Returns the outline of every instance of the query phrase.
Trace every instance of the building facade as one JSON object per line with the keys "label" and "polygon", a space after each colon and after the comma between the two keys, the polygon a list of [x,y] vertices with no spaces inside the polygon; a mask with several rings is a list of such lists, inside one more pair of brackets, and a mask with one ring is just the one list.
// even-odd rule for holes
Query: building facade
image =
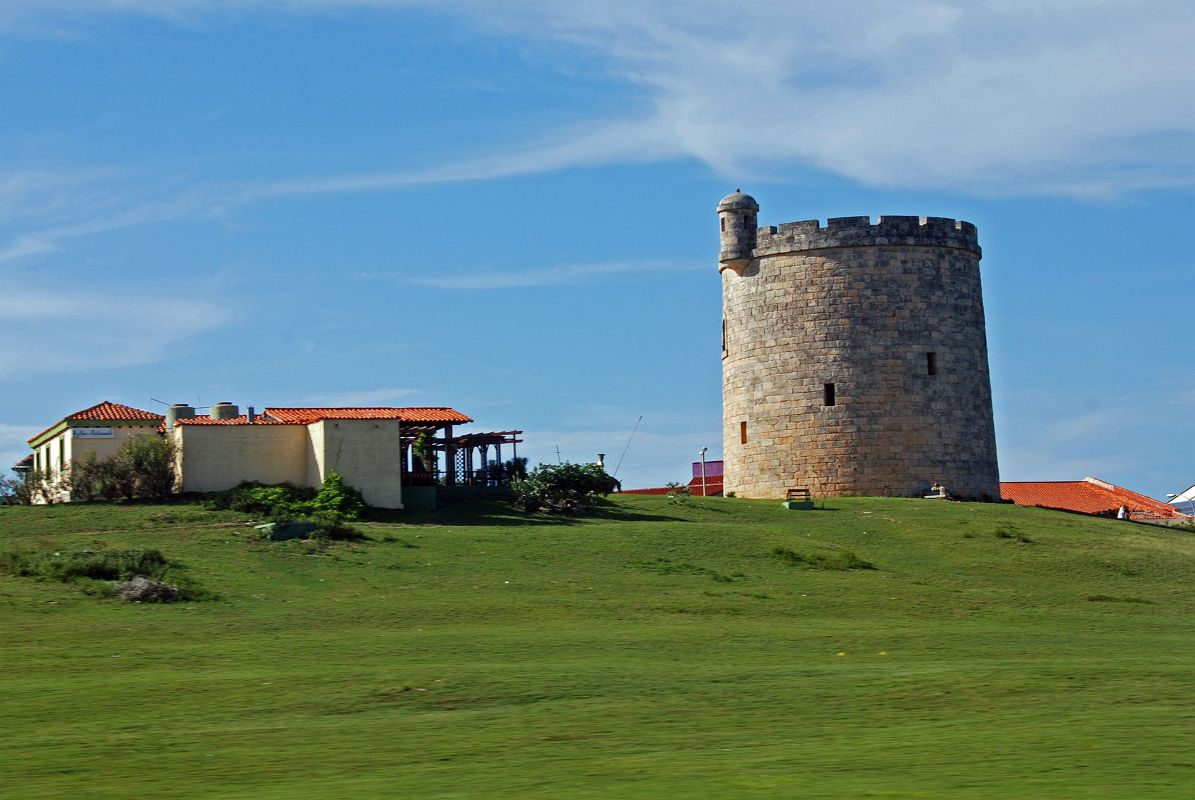
{"label": "building facade", "polygon": [[471,455],[470,449],[517,441],[516,431],[453,436],[453,426],[473,422],[467,415],[447,407],[363,408],[267,408],[260,414],[241,414],[238,407],[225,401],[212,406],[209,414],[197,415],[194,407],[178,402],[162,415],[107,401],[70,415],[28,441],[33,451],[29,477],[43,487],[34,497],[35,502],[67,502],[74,499],[70,484],[71,468],[92,456],[101,461],[115,455],[128,440],[143,436],[166,436],[174,445],[176,492],[213,492],[231,488],[242,482],[283,483],[318,488],[329,473],[335,471],[373,507],[396,509],[404,508],[404,487],[413,472],[406,462],[417,459],[411,448],[422,433],[448,462],[448,485],[456,483],[456,456]]}
{"label": "building facade", "polygon": [[808,488],[816,495],[920,496],[940,484],[951,497],[996,500],[1000,495],[979,264],[981,253],[974,224],[942,218],[884,217],[874,224],[866,217],[831,218],[824,226],[815,220],[758,228],[758,203],[738,190],[718,204],[721,240],[719,264],[723,291],[723,413],[725,490],[746,497],[781,498],[788,488]]}
{"label": "building facade", "polygon": [[[146,435],[156,435],[165,418],[161,415],[109,401],[105,401],[69,415],[27,441],[33,451],[32,474],[53,487],[68,475],[72,464],[80,463],[91,456],[100,461],[112,457],[129,440]],[[38,498],[43,502],[50,499],[54,502],[69,501],[69,492],[55,490],[50,498]]]}

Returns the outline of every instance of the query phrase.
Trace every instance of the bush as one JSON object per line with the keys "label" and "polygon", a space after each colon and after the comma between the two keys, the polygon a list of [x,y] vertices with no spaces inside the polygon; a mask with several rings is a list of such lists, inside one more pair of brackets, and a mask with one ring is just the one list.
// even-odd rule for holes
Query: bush
{"label": "bush", "polygon": [[772,554],[793,565],[812,569],[831,570],[850,570],[859,569],[872,570],[877,569],[874,565],[858,557],[853,551],[843,550],[830,553],[813,553],[805,554],[796,552],[788,548],[778,546],[772,550]]}
{"label": "bush", "polygon": [[69,471],[56,476],[46,471],[35,470],[29,473],[23,487],[19,491],[18,497],[23,497],[26,503],[38,502],[48,504],[60,503],[71,491],[71,483]]}
{"label": "bush", "polygon": [[168,496],[173,492],[175,481],[175,447],[172,440],[160,435],[142,435],[126,441],[113,457],[116,479],[132,485],[133,493],[124,495],[130,497],[159,498]]}
{"label": "bush", "polygon": [[540,464],[524,478],[511,482],[511,488],[516,498],[528,512],[544,509],[552,511],[575,511],[580,501],[601,495],[605,496],[619,488],[618,481],[606,473],[602,467],[596,464],[579,465],[566,463],[559,465]]}
{"label": "bush", "polygon": [[667,496],[670,502],[674,504],[682,504],[686,502],[691,495],[691,488],[686,484],[680,484],[675,482],[667,483]]}
{"label": "bush", "polygon": [[55,477],[41,472],[31,473],[26,484],[29,497],[47,503],[57,502],[68,497],[73,500],[103,500],[144,498],[155,499],[168,496],[173,492],[175,483],[175,447],[172,441],[162,436],[147,434],[127,440],[112,457],[100,460],[93,451],[68,466],[64,472]]}
{"label": "bush", "polygon": [[323,482],[321,489],[307,505],[310,513],[315,514],[332,512],[346,519],[361,519],[367,507],[359,490],[345,484],[342,476],[334,471],[329,471]]}
{"label": "bush", "polygon": [[115,598],[122,592],[118,582],[130,582],[139,577],[155,584],[161,584],[168,578],[172,578],[170,589],[178,593],[176,599],[195,600],[213,597],[207,591],[177,572],[183,568],[168,559],[157,549],[47,551],[41,552],[14,551],[0,552],[0,573],[46,581],[60,582],[75,585],[88,595],[104,598]]}
{"label": "bush", "polygon": [[360,530],[348,524],[345,518],[336,512],[322,511],[312,515],[311,519],[318,527],[311,537],[317,539],[338,541],[359,540],[367,538]]}
{"label": "bush", "polygon": [[268,485],[255,482],[244,482],[229,490],[207,495],[204,505],[210,510],[232,510],[266,517],[276,521],[326,514],[332,514],[343,520],[359,519],[365,514],[367,507],[359,491],[345,484],[342,476],[332,470],[326,477],[320,490],[284,483]]}
{"label": "bush", "polygon": [[0,498],[9,503],[19,505],[29,505],[32,498],[32,487],[30,481],[23,476],[17,477],[5,476],[0,478]]}
{"label": "bush", "polygon": [[209,494],[205,500],[205,506],[211,510],[231,510],[274,518],[284,518],[308,514],[308,504],[316,495],[315,490],[286,483],[268,485],[255,482],[243,482],[237,486],[223,492]]}

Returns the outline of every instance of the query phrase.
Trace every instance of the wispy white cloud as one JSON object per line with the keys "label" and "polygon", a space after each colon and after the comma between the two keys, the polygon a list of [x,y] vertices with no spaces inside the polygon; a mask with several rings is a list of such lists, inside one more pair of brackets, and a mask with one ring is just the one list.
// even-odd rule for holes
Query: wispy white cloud
{"label": "wispy white cloud", "polygon": [[441,272],[431,276],[399,271],[353,272],[352,277],[359,280],[376,280],[399,281],[417,285],[458,290],[489,290],[554,286],[578,284],[613,275],[694,270],[703,269],[702,265],[663,261],[619,261],[584,264],[554,265],[549,267],[508,270],[483,270],[468,272]]}
{"label": "wispy white cloud", "polygon": [[[1138,396],[1107,393],[1098,400],[1098,407],[1078,408],[1079,399],[1062,391],[1025,390],[1000,394],[996,399],[997,416],[996,425],[1001,476],[1005,480],[1076,480],[1090,474],[1161,499],[1176,484],[1189,485],[1193,476],[1175,473],[1166,466],[1183,463],[1182,449],[1187,442],[1179,433],[1190,429],[1191,403],[1149,403],[1147,414]],[[1137,476],[1135,484],[1125,476]]]}
{"label": "wispy white cloud", "polygon": [[234,193],[230,186],[189,185],[185,176],[150,176],[142,168],[107,166],[91,168],[24,169],[0,167],[0,264],[60,250],[70,239],[169,220],[218,215]]}
{"label": "wispy white cloud", "polygon": [[679,158],[697,159],[722,174],[768,180],[810,166],[876,186],[946,187],[981,192],[1111,195],[1139,189],[1195,186],[1195,106],[1174,100],[1195,95],[1195,71],[1189,43],[1195,34],[1195,7],[1183,0],[1158,0],[1145,15],[1135,0],[963,2],[944,0],[821,2],[761,2],[743,5],[696,0],[681,5],[661,0],[592,0],[563,4],[539,0],[280,0],[124,0],[99,3],[68,0],[11,0],[0,13],[0,29],[43,16],[85,21],[103,13],[141,13],[188,24],[224,24],[248,14],[386,12],[418,7],[543,50],[564,73],[580,68],[632,87],[652,110],[639,116],[593,120],[517,149],[436,168],[278,180],[244,188],[240,199],[404,188],[451,181],[492,179],[581,165]]}
{"label": "wispy white cloud", "polygon": [[136,297],[123,290],[36,289],[0,283],[0,321],[9,330],[36,330],[38,335],[20,336],[19,345],[0,349],[0,378],[64,371],[137,365],[159,360],[184,339],[229,324],[235,317],[233,310],[215,301],[152,296]]}

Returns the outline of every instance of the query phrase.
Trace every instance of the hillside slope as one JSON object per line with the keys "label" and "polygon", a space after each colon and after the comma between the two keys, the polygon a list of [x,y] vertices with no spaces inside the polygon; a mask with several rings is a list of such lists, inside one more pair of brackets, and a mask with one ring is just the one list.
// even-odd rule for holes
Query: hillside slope
{"label": "hillside slope", "polygon": [[[880,499],[833,500],[824,511],[789,512],[774,503],[703,497],[672,506],[664,497],[621,497],[586,519],[528,518],[499,505],[410,518],[408,524],[367,524],[368,541],[333,545],[255,542],[239,515],[184,504],[0,509],[0,551],[62,552],[90,548],[158,548],[219,599],[171,605],[131,605],[88,597],[71,585],[0,575],[0,783],[5,798],[105,798],[150,793],[180,798],[423,797],[552,798],[1001,797],[1150,798],[1195,796],[1195,536],[1171,530],[1009,506]],[[845,550],[876,569],[818,569],[846,565]]]}

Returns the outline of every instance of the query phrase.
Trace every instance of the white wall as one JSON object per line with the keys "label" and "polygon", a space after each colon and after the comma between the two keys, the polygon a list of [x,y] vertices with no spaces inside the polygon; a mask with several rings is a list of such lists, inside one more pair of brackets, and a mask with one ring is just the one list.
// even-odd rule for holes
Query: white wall
{"label": "white wall", "polygon": [[176,425],[172,432],[179,449],[181,492],[208,492],[229,489],[244,481],[271,483],[288,482],[297,485],[307,484],[307,437],[305,427],[300,425],[187,425]]}
{"label": "white wall", "polygon": [[347,484],[360,491],[368,505],[384,508],[402,508],[400,423],[396,420],[353,420],[323,420],[308,426],[313,449],[317,455],[313,463],[318,465],[320,483],[329,471],[335,471],[344,477]]}

